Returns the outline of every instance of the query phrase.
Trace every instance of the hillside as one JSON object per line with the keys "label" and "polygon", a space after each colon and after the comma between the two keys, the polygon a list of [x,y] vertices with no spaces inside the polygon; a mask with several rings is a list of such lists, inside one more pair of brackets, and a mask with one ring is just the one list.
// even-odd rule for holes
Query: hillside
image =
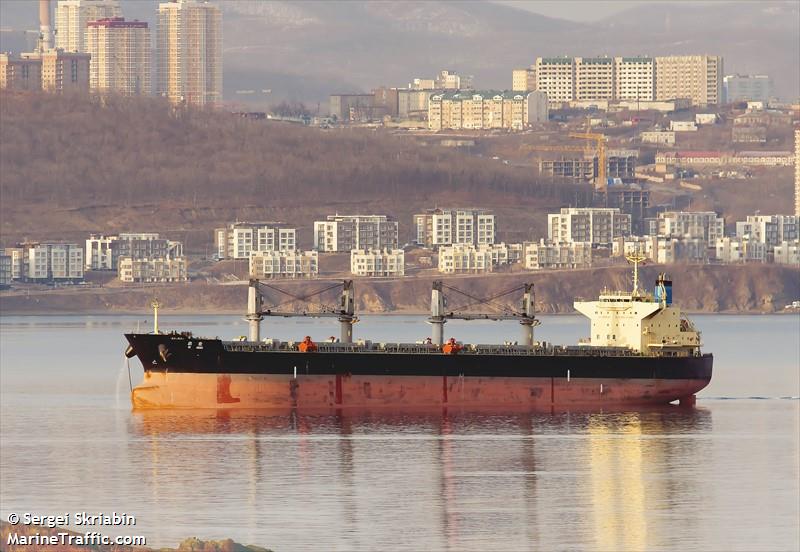
{"label": "hillside", "polygon": [[511,167],[435,145],[423,145],[411,138],[365,129],[324,130],[274,122],[244,120],[227,113],[202,111],[173,111],[161,100],[106,100],[38,94],[0,94],[0,233],[4,245],[23,239],[83,239],[89,232],[160,231],[173,238],[185,240],[190,251],[201,252],[209,245],[213,227],[234,220],[288,220],[300,228],[301,246],[310,247],[313,218],[329,213],[387,213],[401,220],[401,241],[410,239],[410,222],[413,211],[438,204],[475,205],[496,208],[506,229],[517,232],[516,239],[529,239],[544,232],[547,210],[574,200],[578,191],[572,186],[536,182],[528,167]]}
{"label": "hillside", "polygon": [[[121,287],[53,290],[36,293],[16,292],[0,295],[0,309],[4,314],[67,313],[147,313],[153,296],[157,296],[167,312],[204,313],[242,313],[246,306],[246,285],[218,285],[197,282],[184,285]],[[649,290],[658,272],[666,269],[673,278],[676,300],[684,310],[697,312],[752,313],[782,312],[785,305],[800,298],[800,272],[797,268],[774,265],[672,265],[668,267],[649,266],[642,270],[642,283]],[[627,266],[595,269],[466,276],[443,278],[446,283],[475,296],[490,297],[528,282],[536,283],[536,311],[546,313],[570,313],[575,297],[594,298],[603,288],[630,289],[630,271]],[[406,278],[394,280],[356,279],[356,310],[361,313],[426,313],[429,309],[431,278]],[[330,280],[284,281],[273,282],[281,288],[301,296],[328,287]],[[285,301],[287,297],[266,291],[264,307]],[[458,310],[458,306],[472,301],[452,293],[448,307]],[[326,304],[336,304],[336,290],[314,300]],[[506,305],[516,307],[519,299],[517,294],[506,297]],[[299,304],[283,306],[287,309],[309,308]]]}

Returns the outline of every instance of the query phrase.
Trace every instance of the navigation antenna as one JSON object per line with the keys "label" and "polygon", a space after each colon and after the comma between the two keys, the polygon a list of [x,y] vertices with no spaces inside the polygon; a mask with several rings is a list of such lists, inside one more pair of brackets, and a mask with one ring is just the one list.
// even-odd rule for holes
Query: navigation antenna
{"label": "navigation antenna", "polygon": [[647,256],[642,253],[638,249],[625,256],[625,258],[634,265],[633,272],[633,289],[632,296],[637,297],[640,295],[639,288],[639,281],[638,270],[639,264],[643,264],[647,260]]}
{"label": "navigation antenna", "polygon": [[159,333],[158,322],[158,309],[163,305],[155,297],[151,303],[151,306],[154,310],[154,333],[157,334]]}

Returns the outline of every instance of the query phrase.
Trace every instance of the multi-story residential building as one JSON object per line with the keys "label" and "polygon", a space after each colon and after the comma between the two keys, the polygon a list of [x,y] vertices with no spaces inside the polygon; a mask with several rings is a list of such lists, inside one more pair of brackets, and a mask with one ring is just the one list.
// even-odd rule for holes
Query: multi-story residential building
{"label": "multi-story residential building", "polygon": [[109,18],[117,18],[123,16],[118,0],[58,0],[55,11],[55,20],[57,31],[55,38],[55,47],[62,49],[66,52],[80,52],[85,53],[89,52],[87,45],[87,26],[89,22]]}
{"label": "multi-story residential building", "polygon": [[430,248],[436,248],[440,246],[456,244],[471,244],[477,246],[495,243],[497,229],[495,216],[492,211],[480,209],[442,209],[436,208],[427,210],[423,213],[414,215],[414,225],[416,236],[415,242],[419,245]]}
{"label": "multi-story residential building", "polygon": [[794,239],[795,240],[784,241],[774,247],[773,252],[773,261],[777,264],[800,266],[800,240]]}
{"label": "multi-story residential building", "polygon": [[41,74],[42,66],[41,58],[26,58],[6,53],[0,53],[0,89],[6,89],[18,91],[36,91],[42,89],[42,78]]}
{"label": "multi-story residential building", "polygon": [[716,240],[716,259],[721,262],[728,263],[765,262],[767,258],[767,245],[754,239],[734,237],[721,237]]}
{"label": "multi-story residential building", "polygon": [[713,212],[684,212],[670,211],[657,214],[659,227],[658,235],[673,238],[698,238],[704,240],[708,246],[713,246],[717,239],[724,236],[724,219]]}
{"label": "multi-story residential building", "polygon": [[260,251],[295,250],[297,245],[296,230],[281,223],[260,222],[256,223],[244,222],[234,222],[225,227],[214,229],[214,238],[216,255],[220,260],[229,258],[238,259],[248,259],[252,251]]}
{"label": "multi-story residential building", "polygon": [[575,97],[575,59],[570,57],[540,58],[536,60],[535,68],[536,78],[536,89],[546,93],[551,105],[572,101]]}
{"label": "multi-story residential building", "polygon": [[323,252],[349,252],[355,249],[382,249],[387,248],[394,249],[398,248],[398,223],[384,215],[337,215],[328,215],[327,221],[314,221],[314,249]]}
{"label": "multi-story residential building", "polygon": [[492,254],[490,250],[486,248],[478,248],[471,244],[455,244],[440,247],[438,251],[438,271],[444,273],[476,273],[491,272],[493,268],[492,258]]}
{"label": "multi-story residential building", "polygon": [[404,251],[401,249],[392,249],[386,248],[382,250],[370,249],[351,250],[351,273],[358,276],[379,277],[392,277],[405,275]]}
{"label": "multi-story residential building", "polygon": [[131,283],[169,283],[186,282],[188,278],[186,259],[182,257],[176,258],[136,258],[125,256],[118,259],[118,277],[120,281]]}
{"label": "multi-story residential building", "polygon": [[6,289],[10,287],[12,280],[12,260],[11,255],[0,253],[0,289]]}
{"label": "multi-story residential building", "polygon": [[677,132],[696,132],[698,127],[694,121],[681,121],[671,120],[670,123],[670,131]]}
{"label": "multi-story residential building", "polygon": [[775,246],[785,241],[791,241],[800,238],[800,217],[788,215],[750,215],[743,221],[736,221],[736,237],[753,239],[765,244],[770,248]]}
{"label": "multi-story residential building", "polygon": [[118,236],[92,235],[86,240],[85,253],[85,266],[86,270],[112,270],[115,268],[113,251],[112,250],[112,243],[118,239]]}
{"label": "multi-story residential building", "polygon": [[493,267],[521,262],[524,255],[524,245],[519,243],[515,244],[498,243],[496,244],[482,244],[477,247],[478,251],[489,253]]}
{"label": "multi-story residential building", "polygon": [[723,76],[723,95],[724,103],[730,103],[744,101],[760,101],[767,102],[775,98],[775,92],[773,80],[769,75],[743,75],[736,74]]}
{"label": "multi-story residential building", "polygon": [[763,144],[767,142],[767,127],[739,126],[733,126],[731,130],[731,140],[735,143],[759,143]]}
{"label": "multi-story residential building", "polygon": [[151,57],[149,28],[147,22],[137,21],[126,21],[122,18],[116,17],[87,22],[86,39],[86,50],[91,55],[90,72],[90,88],[93,92],[121,94],[127,96],[145,96],[151,94],[150,73],[150,61]]}
{"label": "multi-story residential building", "polygon": [[84,274],[84,267],[83,248],[79,244],[67,243],[32,243],[23,245],[22,272],[22,279],[27,281],[43,283],[60,282],[77,282],[83,280]]}
{"label": "multi-story residential building", "polygon": [[200,106],[216,104],[222,100],[222,35],[221,10],[217,5],[197,0],[175,0],[159,4],[156,47],[157,63],[157,93],[173,103]]}
{"label": "multi-story residential building", "polygon": [[800,218],[800,129],[795,129],[794,134],[794,191],[795,213],[796,217]]}
{"label": "multi-story residential building", "polygon": [[519,92],[527,92],[536,90],[536,69],[535,64],[525,69],[514,69],[512,72],[512,91]]}
{"label": "multi-story residential building", "polygon": [[249,275],[254,278],[313,278],[319,274],[318,251],[276,250],[278,251],[253,251],[250,256],[249,267]]}
{"label": "multi-story residential building", "polygon": [[426,90],[428,91],[433,90],[436,88],[434,79],[414,78],[410,84],[409,82],[408,88],[411,90]]}
{"label": "multi-story residential building", "polygon": [[632,100],[645,102],[654,100],[654,90],[655,66],[654,59],[649,57],[615,57],[614,62],[614,97],[619,100]]}
{"label": "multi-story residential building", "polygon": [[11,280],[22,280],[25,273],[25,263],[24,258],[25,254],[25,250],[22,244],[16,247],[5,248],[4,253],[5,255],[10,257],[11,261]]}
{"label": "multi-story residential building", "polygon": [[555,243],[589,242],[594,246],[610,246],[616,237],[631,235],[631,214],[621,213],[620,208],[562,208],[559,214],[548,214],[548,241]]}
{"label": "multi-story residential building", "polygon": [[687,55],[685,56],[664,56],[655,58],[655,100],[670,100],[676,98],[689,98],[693,105],[700,106],[719,104],[722,99],[722,84],[723,60],[721,56],[701,55]]}
{"label": "multi-story residential building", "polygon": [[614,96],[614,59],[607,57],[575,57],[574,62],[574,69],[575,73],[574,82],[574,100],[580,101],[589,100],[612,100]]}
{"label": "multi-story residential building", "polygon": [[121,233],[117,238],[111,242],[112,268],[119,269],[119,258],[129,257],[135,260],[156,259],[173,259],[183,257],[183,243],[160,238],[158,233]]}
{"label": "multi-story residential building", "polygon": [[592,261],[592,244],[587,242],[555,243],[540,240],[540,243],[524,243],[524,250],[525,268],[529,270],[549,269],[586,268],[591,267]]}
{"label": "multi-story residential building", "polygon": [[455,92],[435,93],[430,97],[428,105],[428,127],[432,130],[457,129],[506,129],[521,130],[532,123],[546,121],[548,116],[547,99],[545,94],[538,92],[528,92],[471,91],[469,92]]}
{"label": "multi-story residential building", "polygon": [[434,84],[433,88],[443,90],[471,90],[473,87],[473,77],[470,75],[462,75],[450,70],[441,70],[434,80]]}
{"label": "multi-story residential building", "polygon": [[674,131],[645,131],[640,134],[640,139],[642,143],[648,143],[661,144],[671,146],[675,146],[676,136]]}
{"label": "multi-story residential building", "polygon": [[23,53],[21,57],[35,63],[38,59],[41,64],[41,90],[58,93],[69,92],[89,92],[90,53],[66,52],[59,49],[52,49],[43,52]]}
{"label": "multi-story residential building", "polygon": [[430,96],[434,93],[432,90],[412,89],[398,89],[398,117],[402,119],[409,119],[422,120],[427,119],[428,113],[428,108]]}

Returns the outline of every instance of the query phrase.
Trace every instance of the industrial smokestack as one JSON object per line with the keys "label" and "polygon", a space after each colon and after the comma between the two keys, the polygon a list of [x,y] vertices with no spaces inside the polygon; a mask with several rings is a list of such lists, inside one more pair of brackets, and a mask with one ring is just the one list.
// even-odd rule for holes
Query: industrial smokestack
{"label": "industrial smokestack", "polygon": [[40,50],[43,52],[52,49],[52,31],[50,11],[50,0],[39,0],[40,37]]}

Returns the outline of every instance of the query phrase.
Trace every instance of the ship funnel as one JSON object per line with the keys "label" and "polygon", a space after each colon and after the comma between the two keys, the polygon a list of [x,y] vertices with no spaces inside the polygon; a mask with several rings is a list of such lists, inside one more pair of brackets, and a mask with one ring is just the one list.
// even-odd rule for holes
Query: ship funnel
{"label": "ship funnel", "polygon": [[43,52],[51,50],[53,46],[52,41],[52,30],[50,10],[50,0],[39,0],[40,41],[39,48],[41,52]]}
{"label": "ship funnel", "polygon": [[654,294],[656,302],[665,304],[667,306],[672,305],[672,282],[665,273],[661,273],[656,280]]}

